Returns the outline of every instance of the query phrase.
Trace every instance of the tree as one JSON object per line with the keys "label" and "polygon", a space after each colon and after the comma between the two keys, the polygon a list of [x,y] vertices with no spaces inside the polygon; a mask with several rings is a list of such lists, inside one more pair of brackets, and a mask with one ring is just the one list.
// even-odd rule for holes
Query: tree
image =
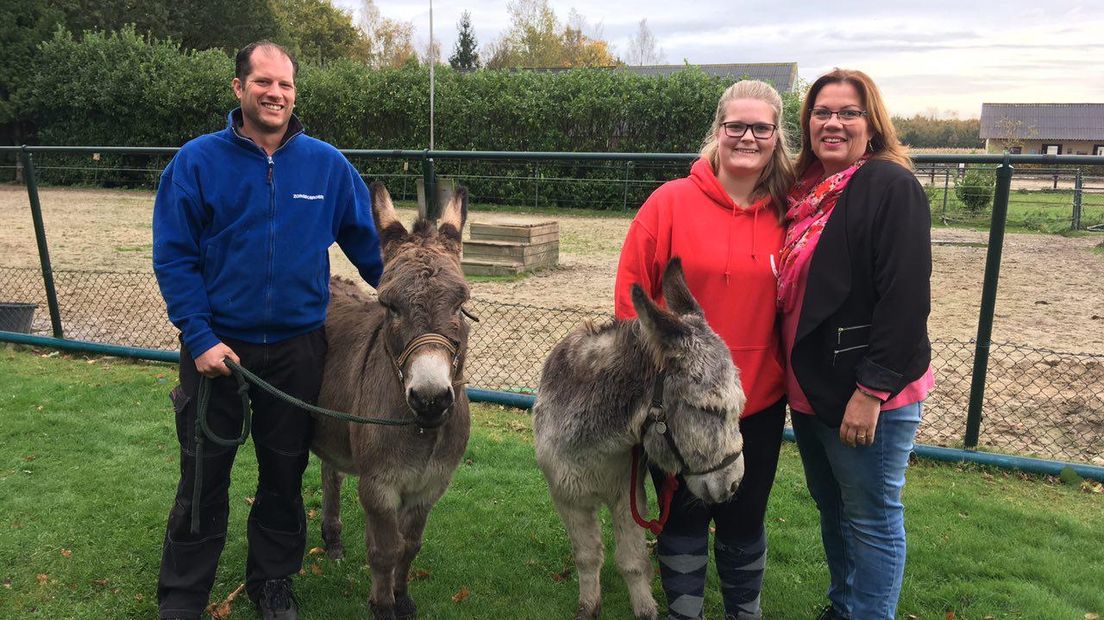
{"label": "tree", "polygon": [[592,27],[583,16],[572,8],[569,13],[568,22],[562,33],[562,52],[561,65],[568,67],[596,67],[609,66],[617,64],[607,41],[603,39],[601,25]]}
{"label": "tree", "polygon": [[497,42],[491,45],[491,57],[487,65],[494,68],[517,67],[557,67],[561,56],[562,46],[558,31],[558,21],[547,0],[514,0],[507,3],[507,10],[511,19],[511,24],[506,34]]}
{"label": "tree", "polygon": [[266,39],[283,44],[293,44],[276,15],[275,3],[268,0],[243,0],[219,4],[217,10],[206,0],[150,0],[140,3],[129,0],[49,0],[46,4],[55,7],[65,15],[65,24],[68,30],[78,35],[85,31],[115,32],[132,23],[137,34],[150,36],[159,40],[173,39],[186,49],[204,50],[217,48],[231,53],[251,42]]}
{"label": "tree", "polygon": [[273,7],[279,20],[288,36],[294,43],[294,47],[301,60],[320,62],[343,58],[355,58],[362,45],[362,35],[354,24],[351,15],[335,7],[327,0],[273,0]]}
{"label": "tree", "polygon": [[[0,74],[0,127],[7,125],[19,116],[15,99],[18,92],[31,76],[37,46],[42,42],[48,40],[57,27],[64,23],[64,15],[58,10],[47,6],[39,0],[11,0],[0,5],[0,52],[0,66],[5,68]],[[0,142],[7,145],[22,134],[13,127],[5,128],[4,137]]]}
{"label": "tree", "polygon": [[476,69],[480,67],[480,58],[477,49],[478,45],[471,25],[470,12],[464,11],[458,24],[458,38],[453,54],[448,60],[453,69]]}
{"label": "tree", "polygon": [[389,19],[381,15],[373,0],[363,0],[361,16],[359,26],[364,38],[363,39],[359,55],[369,66],[376,68],[399,68],[416,57],[412,41],[413,23]]}
{"label": "tree", "polygon": [[559,21],[546,0],[515,0],[506,5],[511,17],[511,26],[505,35],[490,46],[490,59],[486,62],[489,68],[512,68],[516,67],[539,68],[588,66],[608,66],[616,63],[607,42],[601,39],[600,33],[593,35],[585,34],[589,27],[581,15],[572,10],[568,24],[561,29]]}
{"label": "tree", "polygon": [[638,66],[659,64],[663,62],[665,58],[663,49],[657,47],[658,41],[648,26],[646,17],[640,21],[637,32],[630,39],[626,60],[626,64]]}

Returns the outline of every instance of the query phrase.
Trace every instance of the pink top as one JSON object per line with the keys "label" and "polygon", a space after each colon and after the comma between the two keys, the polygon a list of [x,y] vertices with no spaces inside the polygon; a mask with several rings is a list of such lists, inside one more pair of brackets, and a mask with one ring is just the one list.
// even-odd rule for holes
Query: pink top
{"label": "pink top", "polygon": [[[782,313],[782,338],[785,356],[786,392],[789,406],[793,412],[810,415],[814,412],[797,380],[789,362],[795,342],[799,319],[807,284],[809,266],[812,261],[804,261],[795,277],[793,294],[796,302],[792,307],[794,311]],[[934,384],[934,375],[930,364],[928,370],[918,379],[912,382],[890,400],[886,400],[890,394],[862,386],[864,390],[880,397],[883,401],[881,407],[882,411],[895,409],[924,400]],[[797,251],[813,253],[819,240],[819,236]]]}

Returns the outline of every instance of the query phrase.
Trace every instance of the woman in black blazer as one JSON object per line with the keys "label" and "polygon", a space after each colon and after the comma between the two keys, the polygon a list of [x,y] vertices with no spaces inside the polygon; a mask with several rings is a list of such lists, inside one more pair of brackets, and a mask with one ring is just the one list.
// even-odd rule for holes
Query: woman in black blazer
{"label": "woman in black blazer", "polygon": [[829,601],[820,618],[880,619],[894,617],[905,565],[905,537],[901,491],[924,399],[933,384],[926,324],[930,308],[930,213],[926,195],[914,175],[876,86],[863,72],[837,69],[813,82],[801,109],[802,149],[796,165],[799,180],[790,196],[787,236],[779,266],[779,297],[787,362],[787,398],[809,489],[820,511],[822,538],[830,574]]}

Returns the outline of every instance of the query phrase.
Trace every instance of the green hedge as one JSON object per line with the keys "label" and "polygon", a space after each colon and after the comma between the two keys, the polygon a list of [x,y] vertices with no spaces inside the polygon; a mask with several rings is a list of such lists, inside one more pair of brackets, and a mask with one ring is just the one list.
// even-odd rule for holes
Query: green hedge
{"label": "green hedge", "polygon": [[[467,73],[437,66],[435,86],[435,149],[452,150],[644,152],[688,152],[697,150],[720,95],[731,80],[711,77],[694,67],[665,78],[596,69],[550,72],[481,70]],[[23,98],[22,115],[37,129],[38,144],[67,145],[178,146],[196,136],[223,127],[226,112],[237,104],[229,85],[233,71],[233,61],[220,51],[184,52],[172,41],[150,41],[128,29],[115,33],[86,33],[80,39],[62,31],[40,46],[31,82]],[[374,70],[350,60],[320,65],[304,64],[298,79],[297,111],[310,134],[342,148],[381,149],[421,149],[429,146],[428,67],[411,64],[400,69]],[[572,182],[537,182],[534,162],[445,162],[438,163],[441,174],[463,172],[496,178],[466,179],[474,194],[498,202],[607,208],[640,203],[655,183],[685,173],[686,165],[656,167],[545,162],[538,165],[541,177],[580,179]],[[78,158],[82,165],[48,171],[45,182],[104,184],[103,175],[88,170],[87,158]],[[112,175],[114,184],[149,184],[149,171]],[[402,162],[375,163],[370,174],[398,174]],[[787,124],[795,126],[798,103],[794,95],[786,95]],[[122,158],[103,158],[96,166],[138,168]]]}

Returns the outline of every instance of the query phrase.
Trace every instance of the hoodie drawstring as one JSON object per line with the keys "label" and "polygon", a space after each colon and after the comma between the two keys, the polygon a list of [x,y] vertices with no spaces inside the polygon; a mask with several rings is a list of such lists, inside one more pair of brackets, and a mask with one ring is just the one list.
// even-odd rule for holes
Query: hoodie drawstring
{"label": "hoodie drawstring", "polygon": [[760,209],[756,208],[753,215],[752,243],[751,254],[753,261],[757,262],[758,259],[757,254],[757,220]]}

